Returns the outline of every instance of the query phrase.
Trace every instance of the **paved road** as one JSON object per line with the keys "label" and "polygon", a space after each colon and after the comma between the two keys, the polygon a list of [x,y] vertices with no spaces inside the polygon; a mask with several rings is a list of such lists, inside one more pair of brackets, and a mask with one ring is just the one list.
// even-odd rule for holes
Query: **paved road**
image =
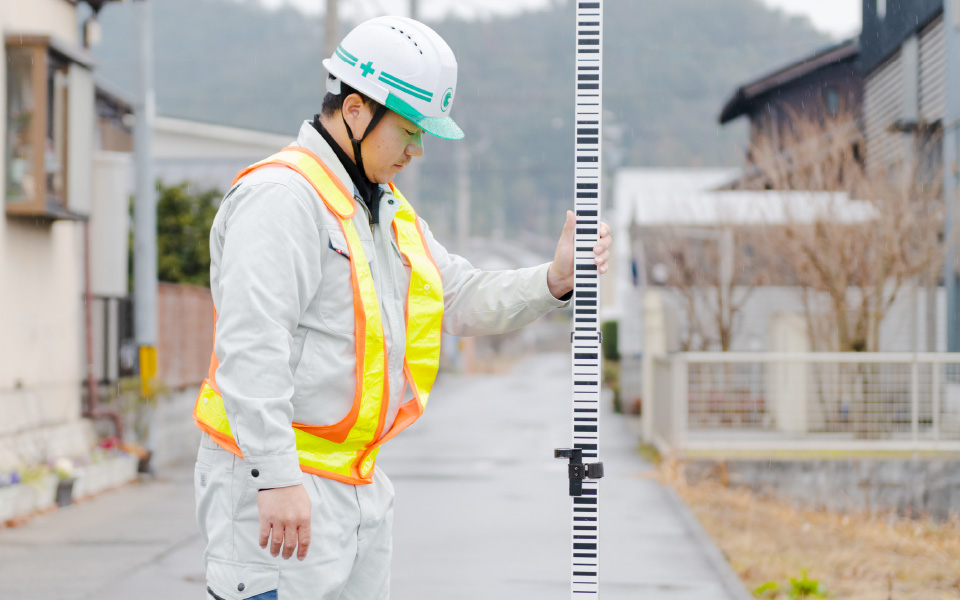
{"label": "paved road", "polygon": [[[392,600],[554,599],[568,596],[570,499],[566,494],[566,462],[552,459],[552,449],[569,444],[569,381],[566,355],[541,355],[521,361],[511,374],[492,376],[441,376],[426,417],[385,448],[379,463],[392,478],[397,492]],[[193,517],[192,465],[164,470],[158,477],[40,517],[19,528],[0,531],[0,599],[51,600],[162,600],[203,597],[202,548]],[[716,568],[717,552],[667,492],[646,476],[651,468],[637,457],[635,437],[621,418],[609,414],[603,418],[601,456],[607,471],[601,487],[601,595],[604,599],[723,600],[735,598],[724,588],[724,570]]]}

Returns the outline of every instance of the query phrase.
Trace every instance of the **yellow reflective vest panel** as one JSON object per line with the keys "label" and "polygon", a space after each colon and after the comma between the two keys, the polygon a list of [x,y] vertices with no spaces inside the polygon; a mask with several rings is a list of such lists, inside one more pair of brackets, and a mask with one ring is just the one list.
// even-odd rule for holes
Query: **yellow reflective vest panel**
{"label": "yellow reflective vest panel", "polygon": [[[391,183],[391,188],[401,205],[392,223],[399,250],[410,265],[410,282],[407,295],[404,374],[415,397],[402,405],[392,427],[387,432],[383,431],[391,382],[387,378],[386,360],[387,352],[379,303],[369,265],[352,219],[357,209],[354,199],[318,156],[303,147],[288,147],[280,152],[241,171],[234,182],[251,172],[266,165],[280,165],[295,170],[308,181],[331,212],[337,216],[350,256],[350,272],[355,313],[356,391],[351,411],[339,422],[325,427],[293,422],[300,468],[305,472],[353,484],[371,483],[379,447],[417,419],[425,409],[438,369],[444,300],[440,272],[430,253],[414,209]],[[221,446],[242,458],[242,453],[233,436],[223,400],[216,383],[217,356],[213,353],[208,377],[202,385],[194,410],[195,423]]]}

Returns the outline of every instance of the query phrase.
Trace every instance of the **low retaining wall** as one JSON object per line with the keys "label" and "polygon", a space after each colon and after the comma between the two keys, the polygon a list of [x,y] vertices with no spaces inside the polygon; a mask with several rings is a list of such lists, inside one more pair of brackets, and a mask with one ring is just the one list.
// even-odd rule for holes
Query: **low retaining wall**
{"label": "low retaining wall", "polygon": [[[195,459],[200,438],[200,430],[194,425],[193,410],[199,390],[198,386],[158,393],[152,404],[139,400],[139,390],[128,391],[108,404],[104,404],[124,415],[124,442],[141,445],[151,452],[150,465],[152,469]],[[109,423],[97,422],[99,435],[105,437],[113,434],[113,430]]]}
{"label": "low retaining wall", "polygon": [[900,514],[914,517],[928,516],[938,520],[944,520],[960,512],[960,460],[939,459],[874,459],[773,461],[767,460],[691,460],[684,464],[685,476],[690,483],[707,478],[718,480],[732,486],[748,487],[760,495],[774,496],[790,501],[797,507],[845,512],[873,512],[895,511]]}
{"label": "low retaining wall", "polygon": [[158,400],[157,405],[151,419],[151,426],[148,447],[152,450],[151,464],[155,467],[162,467],[181,462],[195,459],[200,439],[200,431],[193,422],[193,409],[199,390],[197,386],[162,395]]}

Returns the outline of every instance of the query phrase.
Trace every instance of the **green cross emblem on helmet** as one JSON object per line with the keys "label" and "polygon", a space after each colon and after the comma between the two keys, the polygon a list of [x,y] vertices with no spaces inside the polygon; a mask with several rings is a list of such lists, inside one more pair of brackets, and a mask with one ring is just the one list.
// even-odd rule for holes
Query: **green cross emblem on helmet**
{"label": "green cross emblem on helmet", "polygon": [[368,62],[361,65],[360,64],[360,68],[363,73],[363,78],[370,74],[375,72],[375,70],[372,66],[372,61],[368,61]]}

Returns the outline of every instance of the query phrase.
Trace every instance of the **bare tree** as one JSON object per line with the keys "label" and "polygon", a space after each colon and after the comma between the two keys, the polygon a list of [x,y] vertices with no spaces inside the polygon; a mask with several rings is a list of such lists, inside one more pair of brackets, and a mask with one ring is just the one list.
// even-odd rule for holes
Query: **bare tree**
{"label": "bare tree", "polygon": [[757,268],[758,260],[752,249],[756,244],[756,234],[751,228],[722,223],[709,227],[660,227],[653,237],[651,248],[652,262],[666,265],[666,279],[663,283],[674,290],[680,298],[687,325],[680,339],[681,349],[685,351],[706,351],[718,347],[722,351],[729,351],[741,319],[743,308],[756,286],[763,283],[767,269]]}
{"label": "bare tree", "polygon": [[[769,254],[777,263],[776,276],[800,286],[813,348],[846,351],[877,351],[879,347],[879,327],[906,283],[922,283],[938,269],[943,255],[942,232],[943,214],[939,173],[929,156],[938,143],[936,131],[912,135],[913,151],[904,153],[904,158],[885,164],[876,159],[867,171],[863,158],[864,140],[854,118],[844,115],[829,119],[796,115],[791,126],[780,130],[777,135],[760,139],[749,151],[756,175],[753,181],[768,189],[810,193],[805,216],[788,212],[785,224],[767,228]],[[829,202],[814,202],[814,196],[822,200],[827,192],[837,192]],[[853,200],[867,210],[851,211],[849,198]]]}

